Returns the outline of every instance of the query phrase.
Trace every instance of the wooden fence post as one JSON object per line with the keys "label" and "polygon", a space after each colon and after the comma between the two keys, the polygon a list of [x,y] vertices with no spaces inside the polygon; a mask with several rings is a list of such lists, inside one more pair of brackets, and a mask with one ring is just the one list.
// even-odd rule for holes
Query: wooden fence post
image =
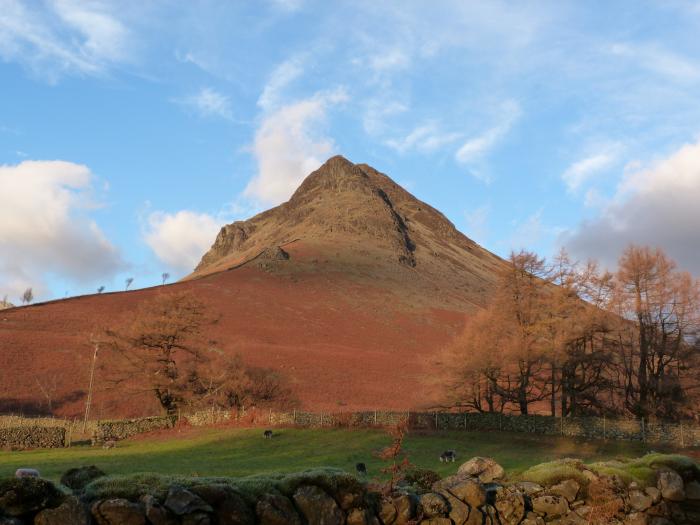
{"label": "wooden fence post", "polygon": [[465,432],[467,429],[467,414],[465,411],[464,416],[464,426]]}
{"label": "wooden fence post", "polygon": [[683,423],[681,419],[680,424],[680,435],[681,447],[683,447],[685,446],[684,442]]}
{"label": "wooden fence post", "polygon": [[293,424],[296,425],[296,409],[293,409]]}
{"label": "wooden fence post", "polygon": [[377,419],[377,411],[375,408],[374,413],[374,424],[376,427],[378,422]]}
{"label": "wooden fence post", "polygon": [[606,440],[606,417],[604,413],[603,416],[603,439]]}
{"label": "wooden fence post", "polygon": [[438,414],[439,413],[435,412],[435,428],[437,431],[438,427]]}

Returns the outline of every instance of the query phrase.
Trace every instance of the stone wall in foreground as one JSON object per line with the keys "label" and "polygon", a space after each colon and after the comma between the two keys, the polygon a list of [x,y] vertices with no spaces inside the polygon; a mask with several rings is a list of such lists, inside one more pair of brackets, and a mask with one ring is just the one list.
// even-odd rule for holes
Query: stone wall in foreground
{"label": "stone wall in foreground", "polygon": [[[317,471],[258,479],[206,478],[173,478],[144,474],[127,477],[97,477],[86,485],[74,484],[72,494],[43,479],[31,478],[0,480],[0,525],[147,525],[407,525],[412,524],[433,525],[697,525],[700,521],[700,474],[696,466],[681,472],[665,468],[657,470],[655,482],[644,487],[601,475],[580,464],[572,465],[575,475],[544,486],[528,481],[510,482],[503,479],[503,469],[488,458],[474,458],[461,466],[455,475],[436,481],[430,487],[400,486],[391,491],[381,492],[350,475],[339,471]],[[73,480],[81,478],[73,472]]]}

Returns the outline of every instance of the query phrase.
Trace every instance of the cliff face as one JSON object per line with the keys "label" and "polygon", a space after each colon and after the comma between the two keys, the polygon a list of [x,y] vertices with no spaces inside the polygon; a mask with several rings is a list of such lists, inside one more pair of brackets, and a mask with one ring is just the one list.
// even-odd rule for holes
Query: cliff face
{"label": "cliff face", "polygon": [[307,177],[287,202],[245,221],[235,222],[222,228],[210,250],[205,254],[191,277],[196,277],[253,263],[265,252],[279,247],[290,252],[291,257],[286,264],[285,271],[308,271],[309,259],[316,261],[313,272],[329,272],[361,273],[368,279],[398,281],[420,293],[440,291],[452,296],[457,293],[465,303],[481,304],[493,285],[502,261],[459,232],[443,214],[413,196],[387,176],[365,164],[355,164],[337,155]]}

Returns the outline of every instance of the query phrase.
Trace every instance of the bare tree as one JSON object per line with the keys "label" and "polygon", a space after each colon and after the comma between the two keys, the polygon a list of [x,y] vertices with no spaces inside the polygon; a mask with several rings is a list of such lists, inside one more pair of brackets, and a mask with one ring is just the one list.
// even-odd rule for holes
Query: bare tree
{"label": "bare tree", "polygon": [[32,302],[34,298],[33,293],[32,287],[28,287],[24,292],[22,296],[22,301],[24,304],[28,304]]}
{"label": "bare tree", "polygon": [[133,283],[134,279],[133,277],[130,277],[125,279],[125,290],[128,290],[131,284]]}
{"label": "bare tree", "polygon": [[269,370],[251,368],[245,365],[240,357],[228,358],[206,334],[216,319],[209,314],[204,304],[192,292],[160,293],[159,295],[140,304],[133,316],[117,327],[106,331],[100,347],[111,354],[103,361],[110,364],[104,369],[108,383],[120,386],[120,390],[152,394],[167,414],[174,414],[181,408],[204,406],[225,408],[247,406],[254,402],[267,403],[287,400],[290,392],[283,387],[279,377]]}
{"label": "bare tree", "polygon": [[168,272],[164,272],[162,275],[162,285],[164,285],[166,281],[170,278],[170,274]]}
{"label": "bare tree", "polygon": [[97,293],[100,294],[105,290],[105,286],[104,285],[100,286],[97,290]]}

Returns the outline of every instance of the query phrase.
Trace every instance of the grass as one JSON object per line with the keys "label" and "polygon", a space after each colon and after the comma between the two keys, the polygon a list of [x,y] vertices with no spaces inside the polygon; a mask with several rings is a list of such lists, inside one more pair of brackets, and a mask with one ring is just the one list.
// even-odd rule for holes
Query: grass
{"label": "grass", "polygon": [[[84,445],[70,448],[11,452],[0,452],[0,477],[12,475],[18,467],[38,468],[44,477],[56,480],[69,468],[94,464],[109,474],[131,474],[137,472],[148,472],[178,476],[241,477],[259,474],[288,473],[329,466],[353,473],[356,462],[365,462],[371,477],[377,475],[383,463],[372,453],[389,443],[388,435],[378,430],[308,429],[276,429],[273,440],[264,440],[260,429],[210,428],[204,429],[173,431],[169,434],[120,442],[114,450]],[[462,461],[476,455],[493,457],[511,474],[521,473],[534,465],[566,457],[579,458],[588,462],[640,457],[649,451],[642,443],[618,442],[584,442],[548,436],[484,432],[411,433],[406,439],[404,445],[412,463],[419,467],[432,469],[442,475],[453,474]],[[439,454],[446,449],[457,449],[458,457],[456,463],[444,464],[438,461]]]}

